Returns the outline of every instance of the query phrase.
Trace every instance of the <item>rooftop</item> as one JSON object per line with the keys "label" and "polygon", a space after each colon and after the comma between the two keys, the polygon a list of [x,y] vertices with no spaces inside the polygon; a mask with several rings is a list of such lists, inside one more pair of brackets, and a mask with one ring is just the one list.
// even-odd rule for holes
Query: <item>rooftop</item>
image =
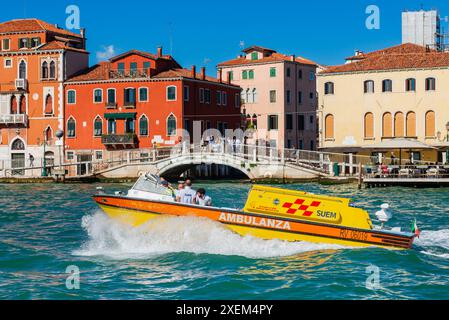
{"label": "rooftop", "polygon": [[50,24],[41,20],[34,18],[28,19],[18,19],[0,23],[0,34],[18,33],[25,32],[50,32],[59,34],[73,37],[82,38],[80,34],[73,33],[73,32],[62,29],[55,25]]}

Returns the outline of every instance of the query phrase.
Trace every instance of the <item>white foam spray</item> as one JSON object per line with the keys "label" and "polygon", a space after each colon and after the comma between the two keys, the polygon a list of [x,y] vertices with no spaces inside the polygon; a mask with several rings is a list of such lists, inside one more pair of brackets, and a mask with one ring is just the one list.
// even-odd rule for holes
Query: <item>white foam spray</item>
{"label": "white foam spray", "polygon": [[119,259],[136,258],[142,258],[155,255],[184,252],[199,254],[235,255],[251,258],[264,258],[290,256],[306,252],[324,250],[334,250],[346,248],[338,245],[315,244],[304,242],[289,242],[277,240],[265,240],[248,236],[243,237],[231,231],[221,224],[207,219],[191,217],[169,217],[155,219],[137,229],[112,220],[99,212],[92,215],[86,215],[82,220],[82,225],[90,238],[81,249],[73,254],[83,256],[108,256]]}
{"label": "white foam spray", "polygon": [[425,254],[449,259],[449,229],[443,229],[438,231],[428,231],[426,230],[421,233],[419,238],[415,239],[415,245],[425,250],[420,251]]}

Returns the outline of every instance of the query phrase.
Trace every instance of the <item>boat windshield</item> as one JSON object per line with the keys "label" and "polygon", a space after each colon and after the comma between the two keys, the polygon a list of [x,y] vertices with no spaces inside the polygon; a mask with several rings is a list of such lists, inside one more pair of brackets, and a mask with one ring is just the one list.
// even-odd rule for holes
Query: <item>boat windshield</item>
{"label": "boat windshield", "polygon": [[155,194],[165,195],[169,195],[171,194],[170,190],[165,187],[164,188],[161,184],[162,180],[158,177],[153,175],[148,175],[148,174],[140,177],[133,187],[132,189],[134,190],[152,193]]}

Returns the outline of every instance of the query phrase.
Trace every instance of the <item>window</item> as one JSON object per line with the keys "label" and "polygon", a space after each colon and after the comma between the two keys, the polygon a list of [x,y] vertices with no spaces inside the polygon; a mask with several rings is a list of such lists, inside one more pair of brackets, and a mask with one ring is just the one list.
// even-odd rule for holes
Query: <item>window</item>
{"label": "window", "polygon": [[314,116],[310,116],[309,119],[310,124],[314,124]]}
{"label": "window", "polygon": [[275,103],[276,101],[276,90],[270,90],[270,103]]}
{"label": "window", "polygon": [[311,71],[309,74],[309,78],[311,81],[315,80],[315,72]]}
{"label": "window", "polygon": [[97,137],[101,137],[102,135],[102,127],[103,123],[101,118],[99,117],[97,117],[94,122],[94,136]]}
{"label": "window", "polygon": [[309,96],[311,100],[313,100],[315,96],[314,92],[310,92]]}
{"label": "window", "polygon": [[254,70],[249,70],[248,74],[248,78],[250,79],[254,79]]}
{"label": "window", "polygon": [[102,160],[103,158],[103,152],[101,151],[95,151],[95,156],[96,160]]}
{"label": "window", "polygon": [[374,85],[374,81],[370,80],[368,80],[364,82],[364,93],[374,93],[375,91]]}
{"label": "window", "polygon": [[251,55],[251,60],[258,60],[258,53],[257,52],[253,52]]}
{"label": "window", "polygon": [[19,49],[21,49],[28,48],[29,46],[29,40],[26,38],[23,38],[19,39]]}
{"label": "window", "polygon": [[324,90],[326,95],[329,95],[334,94],[334,83],[332,82],[327,82],[326,84],[325,82],[325,86]]}
{"label": "window", "polygon": [[19,105],[19,114],[25,114],[26,112],[26,97],[23,95],[21,95]]}
{"label": "window", "polygon": [[125,64],[123,63],[118,63],[117,65],[118,69],[118,73],[123,76],[125,73]]}
{"label": "window", "polygon": [[248,79],[248,71],[247,70],[243,70],[242,73],[242,79],[244,80]]}
{"label": "window", "polygon": [[416,80],[414,78],[410,78],[406,80],[405,86],[406,88],[404,89],[408,92],[412,91],[416,91]]}
{"label": "window", "polygon": [[404,127],[404,116],[402,112],[397,112],[394,117],[394,135],[396,138],[399,137],[403,137],[405,136]]}
{"label": "window", "polygon": [[103,96],[102,98],[103,93],[102,89],[95,89],[94,92],[94,103],[101,103],[103,100]]}
{"label": "window", "polygon": [[292,69],[288,68],[286,70],[286,75],[287,77],[291,77],[291,70]]}
{"label": "window", "polygon": [[145,75],[145,76],[149,76],[149,72],[151,67],[151,63],[147,61],[143,63],[143,68]]}
{"label": "window", "polygon": [[325,117],[325,139],[333,140],[334,138],[334,116],[331,114],[330,114]]}
{"label": "window", "polygon": [[42,79],[48,79],[49,75],[48,62],[44,61],[42,64],[42,66],[41,75]]}
{"label": "window", "polygon": [[413,138],[417,136],[416,131],[416,114],[413,112],[408,112],[406,118],[406,136],[409,137]]}
{"label": "window", "polygon": [[226,92],[222,92],[222,104],[223,106],[227,106],[227,94]]}
{"label": "window", "polygon": [[274,67],[270,68],[270,77],[276,77],[276,69],[277,68]]}
{"label": "window", "polygon": [[290,104],[291,102],[291,92],[292,91],[288,90],[286,92],[286,100],[287,104]]}
{"label": "window", "polygon": [[126,88],[124,91],[124,105],[130,107],[135,106],[136,100],[136,89],[134,88]]}
{"label": "window", "polygon": [[228,75],[228,79],[229,81],[233,81],[234,79],[234,75],[233,71],[230,71],[226,74]]}
{"label": "window", "polygon": [[427,78],[425,82],[425,87],[426,91],[435,91],[436,89],[436,79],[434,78]]}
{"label": "window", "polygon": [[67,94],[67,103],[70,104],[76,104],[76,91],[74,90],[69,90]]}
{"label": "window", "polygon": [[210,89],[205,89],[204,92],[204,101],[206,104],[210,104],[211,102],[211,93]]}
{"label": "window", "polygon": [[114,89],[108,89],[107,92],[108,102],[107,100],[109,106],[110,105],[115,105],[116,103],[116,90]]}
{"label": "window", "polygon": [[435,136],[435,115],[434,111],[428,111],[425,116],[425,136],[428,138],[434,138]]}
{"label": "window", "polygon": [[184,119],[184,130],[187,130],[185,131],[190,132],[190,121],[188,119]]}
{"label": "window", "polygon": [[56,77],[56,66],[54,61],[51,61],[50,63],[49,74],[49,78],[51,79],[55,79]]}
{"label": "window", "polygon": [[268,118],[268,130],[278,130],[278,116],[276,115],[269,115]]}
{"label": "window", "polygon": [[222,100],[221,97],[222,99],[221,93],[222,92],[218,91],[216,93],[216,101],[217,105],[221,105],[222,102],[220,101]]}
{"label": "window", "polygon": [[200,103],[204,103],[204,88],[200,88],[199,91],[200,98],[198,99],[200,99]]}
{"label": "window", "polygon": [[302,97],[302,93],[300,90],[298,93],[298,104],[302,104],[302,99],[303,101]]}
{"label": "window", "polygon": [[125,121],[125,134],[134,134],[135,132],[135,120],[131,118],[127,118]]}
{"label": "window", "polygon": [[287,114],[286,117],[286,130],[293,130],[293,115],[291,114]]}
{"label": "window", "polygon": [[148,120],[146,116],[142,116],[139,122],[139,132],[140,136],[148,136],[148,131],[149,133],[148,126]]}
{"label": "window", "polygon": [[304,131],[305,129],[305,119],[304,115],[298,115],[297,119],[298,123],[298,130],[300,131]]}
{"label": "window", "polygon": [[10,39],[3,39],[2,44],[2,50],[5,51],[9,51],[10,49]]}
{"label": "window", "polygon": [[115,135],[116,133],[116,120],[114,119],[109,119],[108,122],[108,134],[111,135]]}
{"label": "window", "polygon": [[177,126],[177,124],[175,116],[172,114],[168,117],[167,122],[167,136],[176,136]]}
{"label": "window", "polygon": [[17,103],[17,99],[14,95],[11,97],[10,104],[10,114],[17,114],[18,107]]}
{"label": "window", "polygon": [[72,151],[68,151],[67,154],[67,160],[74,160],[74,152]]}
{"label": "window", "polygon": [[364,135],[365,139],[370,139],[374,137],[374,118],[372,113],[366,113],[364,119]]}
{"label": "window", "polygon": [[137,76],[138,66],[136,62],[131,62],[130,65],[130,75],[134,77]]}
{"label": "window", "polygon": [[392,80],[388,79],[382,81],[382,92],[392,92]]}
{"label": "window", "polygon": [[41,42],[40,38],[36,37],[38,38],[32,38],[31,43],[31,47],[34,48],[38,47],[41,43]]}
{"label": "window", "polygon": [[241,98],[240,94],[235,94],[235,107],[240,107],[241,105]]}
{"label": "window", "polygon": [[393,136],[392,123],[392,117],[391,113],[388,112],[384,114],[382,120],[382,136],[385,138],[390,138]]}
{"label": "window", "polygon": [[70,138],[74,138],[76,135],[76,123],[74,119],[72,118],[70,118],[67,123],[67,136]]}
{"label": "window", "polygon": [[302,79],[303,77],[303,73],[301,69],[299,70],[298,71],[298,79]]}
{"label": "window", "polygon": [[252,103],[257,103],[257,89],[255,88],[253,88],[251,94],[251,99]]}
{"label": "window", "polygon": [[6,58],[8,59],[4,59],[4,68],[12,68],[12,59],[10,59]]}
{"label": "window", "polygon": [[171,86],[167,87],[167,101],[176,101],[176,87],[174,86]]}
{"label": "window", "polygon": [[148,88],[140,88],[139,91],[139,101],[142,102],[147,102],[148,100]]}
{"label": "window", "polygon": [[19,65],[19,79],[26,79],[27,71],[27,67],[26,62],[22,60]]}
{"label": "window", "polygon": [[46,97],[45,102],[45,109],[44,111],[45,115],[53,115],[53,99],[51,95],[49,93]]}
{"label": "window", "polygon": [[184,97],[184,101],[189,101],[190,99],[190,90],[189,86],[184,86],[184,90],[183,88],[184,92],[183,93]]}

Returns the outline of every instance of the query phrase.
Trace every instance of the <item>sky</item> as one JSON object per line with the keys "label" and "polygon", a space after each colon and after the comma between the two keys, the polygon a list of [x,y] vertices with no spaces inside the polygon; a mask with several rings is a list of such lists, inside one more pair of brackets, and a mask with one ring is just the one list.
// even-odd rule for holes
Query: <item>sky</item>
{"label": "sky", "polygon": [[[353,55],[355,50],[372,51],[401,43],[401,14],[402,10],[438,9],[442,17],[449,16],[449,0],[311,0],[256,1],[230,0],[222,1],[188,0],[154,1],[128,0],[124,1],[84,0],[46,0],[45,5],[40,1],[18,0],[8,3],[8,10],[0,10],[0,21],[24,18],[36,18],[65,27],[67,18],[66,10],[68,6],[75,5],[79,8],[81,27],[87,30],[88,50],[91,54],[90,61],[92,65],[100,61],[129,50],[134,49],[155,53],[158,46],[163,46],[164,53],[171,54],[184,68],[206,66],[208,74],[214,75],[218,63],[237,57],[243,47],[257,45],[270,48],[282,53],[305,57],[323,65],[334,65],[344,63],[344,58]],[[368,29],[365,22],[370,16],[365,11],[370,4],[379,7],[379,29]],[[443,25],[449,33],[449,24],[443,21]]]}

